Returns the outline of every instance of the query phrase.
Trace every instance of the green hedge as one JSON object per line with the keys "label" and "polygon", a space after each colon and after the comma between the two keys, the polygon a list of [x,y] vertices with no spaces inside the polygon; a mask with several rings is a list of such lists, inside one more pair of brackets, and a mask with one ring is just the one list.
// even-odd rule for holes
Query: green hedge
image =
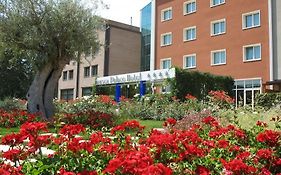
{"label": "green hedge", "polygon": [[281,104],[281,93],[263,93],[261,94],[257,94],[256,97],[255,101],[257,106],[260,106],[268,109],[275,106],[279,104]]}
{"label": "green hedge", "polygon": [[232,77],[228,76],[221,76],[213,75],[209,73],[204,73],[196,71],[189,71],[177,68],[176,69],[176,75],[175,79],[171,79],[169,80],[171,84],[172,88],[172,93],[177,96],[177,98],[181,99],[183,100],[187,94],[190,94],[196,97],[200,100],[204,100],[207,96],[209,91],[214,90],[222,90],[226,92],[232,97],[234,96],[233,91],[234,81]]}

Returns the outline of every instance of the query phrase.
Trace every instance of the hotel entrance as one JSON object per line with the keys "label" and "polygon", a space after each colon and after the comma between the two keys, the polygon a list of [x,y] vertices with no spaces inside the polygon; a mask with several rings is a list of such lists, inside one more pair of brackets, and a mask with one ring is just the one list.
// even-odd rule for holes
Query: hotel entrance
{"label": "hotel entrance", "polygon": [[255,97],[256,95],[261,93],[261,79],[247,79],[245,80],[236,80],[235,82],[235,86],[234,90],[235,94],[236,107],[251,106],[253,109],[254,107],[255,101]]}

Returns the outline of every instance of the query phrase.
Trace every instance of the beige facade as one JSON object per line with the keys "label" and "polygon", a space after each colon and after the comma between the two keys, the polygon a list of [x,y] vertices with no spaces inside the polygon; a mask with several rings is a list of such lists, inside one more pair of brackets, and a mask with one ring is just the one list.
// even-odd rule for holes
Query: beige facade
{"label": "beige facade", "polygon": [[109,20],[106,24],[105,30],[99,32],[99,38],[102,46],[97,54],[93,55],[89,54],[83,55],[79,63],[75,61],[71,61],[64,69],[58,83],[58,99],[70,100],[81,97],[90,93],[97,77],[127,73],[136,72],[140,71],[140,43],[141,45],[139,28],[132,26]]}

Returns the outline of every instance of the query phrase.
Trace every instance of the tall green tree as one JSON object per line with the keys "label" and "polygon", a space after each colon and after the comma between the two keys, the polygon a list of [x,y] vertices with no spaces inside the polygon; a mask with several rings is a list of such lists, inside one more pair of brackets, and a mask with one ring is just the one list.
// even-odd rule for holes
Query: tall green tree
{"label": "tall green tree", "polygon": [[78,0],[1,0],[0,9],[0,40],[10,48],[25,52],[32,63],[37,72],[27,94],[28,106],[29,112],[41,112],[44,118],[48,118],[52,117],[54,110],[53,100],[55,88],[64,66],[71,60],[75,59],[79,59],[81,54],[90,50],[94,52],[98,51],[100,44],[98,38],[98,31],[102,25],[101,19],[95,15],[98,5],[96,1],[90,1],[95,4],[89,9]]}
{"label": "tall green tree", "polygon": [[25,55],[21,53],[18,53],[8,48],[2,47],[0,47],[0,99],[3,99],[7,97],[10,97],[25,98],[26,93],[32,81],[33,76],[33,72],[32,68]]}

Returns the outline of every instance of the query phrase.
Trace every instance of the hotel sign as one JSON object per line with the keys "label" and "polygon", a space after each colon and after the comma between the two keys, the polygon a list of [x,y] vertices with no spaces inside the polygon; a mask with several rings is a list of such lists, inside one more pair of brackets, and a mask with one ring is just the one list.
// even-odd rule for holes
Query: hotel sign
{"label": "hotel sign", "polygon": [[175,68],[170,68],[172,69],[165,69],[150,71],[141,72],[126,74],[116,75],[104,77],[97,78],[96,81],[96,85],[105,85],[109,84],[126,83],[136,82],[145,81],[158,81],[163,80],[169,78],[174,78],[175,76]]}

